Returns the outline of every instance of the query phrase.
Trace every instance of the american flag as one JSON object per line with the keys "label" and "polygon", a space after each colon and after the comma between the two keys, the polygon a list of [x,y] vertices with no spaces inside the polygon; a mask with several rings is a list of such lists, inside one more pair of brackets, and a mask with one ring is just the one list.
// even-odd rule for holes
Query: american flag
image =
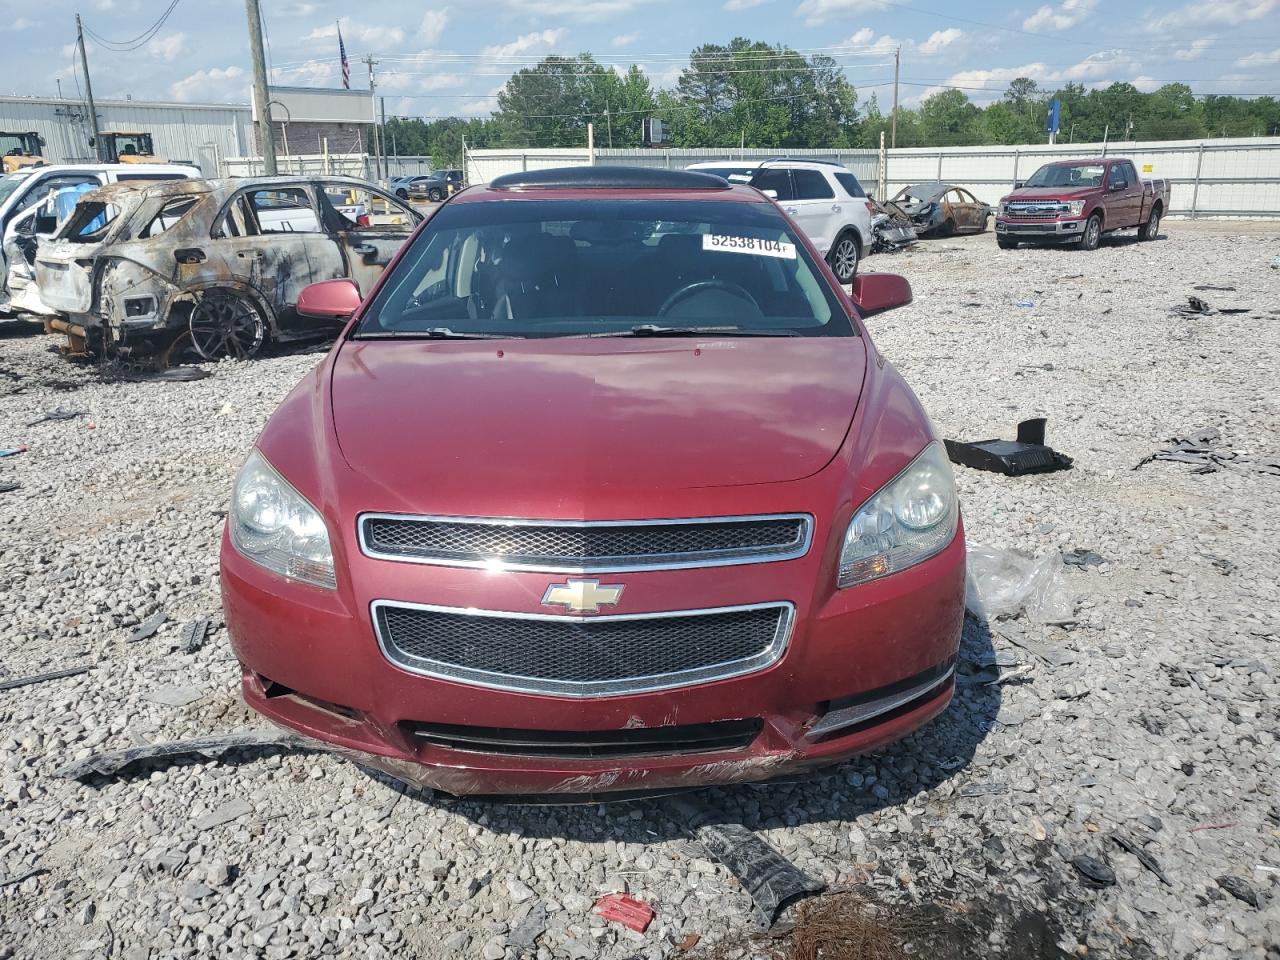
{"label": "american flag", "polygon": [[342,38],[339,23],[338,28],[338,36],[342,76],[344,88],[350,89],[350,67],[345,48]]}

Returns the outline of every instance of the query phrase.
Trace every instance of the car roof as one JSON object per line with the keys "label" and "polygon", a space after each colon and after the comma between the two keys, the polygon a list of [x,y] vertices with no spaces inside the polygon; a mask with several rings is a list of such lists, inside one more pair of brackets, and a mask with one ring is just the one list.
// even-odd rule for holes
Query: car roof
{"label": "car roof", "polygon": [[94,163],[65,163],[63,164],[47,164],[35,167],[26,168],[30,174],[38,174],[68,172],[82,172],[153,173],[181,173],[193,177],[201,177],[201,172],[196,165],[163,163],[112,164]]}
{"label": "car roof", "polygon": [[1093,157],[1091,158],[1081,158],[1057,160],[1047,162],[1044,166],[1064,166],[1087,165],[1099,165],[1117,161],[1126,158],[1110,157]]}

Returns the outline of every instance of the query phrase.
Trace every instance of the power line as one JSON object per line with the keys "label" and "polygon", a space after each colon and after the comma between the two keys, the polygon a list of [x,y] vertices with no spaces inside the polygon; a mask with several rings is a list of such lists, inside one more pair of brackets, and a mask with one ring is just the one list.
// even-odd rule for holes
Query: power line
{"label": "power line", "polygon": [[83,25],[84,32],[97,43],[107,49],[116,52],[129,52],[137,49],[149,42],[158,32],[175,10],[180,0],[173,0],[151,27],[137,37],[127,41],[111,41],[94,32],[89,26]]}

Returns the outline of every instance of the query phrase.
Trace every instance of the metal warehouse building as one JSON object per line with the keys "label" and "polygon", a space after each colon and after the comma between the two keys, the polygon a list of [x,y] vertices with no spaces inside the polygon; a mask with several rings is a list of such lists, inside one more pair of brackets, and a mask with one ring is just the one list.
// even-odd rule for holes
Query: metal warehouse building
{"label": "metal warehouse building", "polygon": [[[217,175],[221,158],[255,153],[252,115],[249,105],[153,102],[96,99],[100,130],[107,132],[143,131],[152,134],[156,155],[170,161],[189,161],[199,165],[207,177]],[[86,104],[74,98],[0,96],[0,132],[36,132],[45,139],[43,154],[50,163],[93,161],[94,153],[89,144],[92,129]]]}

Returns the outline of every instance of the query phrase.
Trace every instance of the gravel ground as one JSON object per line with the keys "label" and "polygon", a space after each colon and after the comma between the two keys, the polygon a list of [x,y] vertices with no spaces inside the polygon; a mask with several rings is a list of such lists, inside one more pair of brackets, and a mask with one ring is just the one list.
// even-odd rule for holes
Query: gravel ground
{"label": "gravel ground", "polygon": [[[1009,435],[1024,416],[1049,417],[1049,443],[1076,459],[1073,471],[1016,480],[957,468],[970,541],[1038,553],[1084,548],[1106,561],[1064,575],[1081,608],[1069,626],[1035,626],[1021,620],[966,625],[963,682],[949,712],[902,744],[803,782],[712,791],[707,798],[827,883],[859,885],[912,924],[914,948],[937,956],[1280,957],[1280,795],[1276,757],[1280,480],[1235,463],[1209,474],[1177,462],[1132,467],[1172,437],[1216,426],[1228,449],[1276,461],[1280,436],[1274,388],[1280,324],[1280,230],[1170,223],[1160,243],[1111,242],[1095,253],[1031,250],[999,253],[991,236],[933,242],[866,265],[906,273],[916,288],[915,305],[871,321],[879,346],[905,371],[944,436],[972,439]],[[667,957],[692,933],[704,947],[748,929],[750,900],[654,803],[541,809],[418,798],[329,755],[288,753],[182,764],[88,784],[57,779],[56,769],[95,750],[259,725],[237,698],[238,671],[219,620],[217,544],[231,479],[269,412],[317,358],[313,353],[215,366],[213,378],[193,383],[109,383],[52,353],[53,338],[0,328],[0,447],[28,444],[28,452],[0,461],[0,479],[22,485],[0,496],[0,680],[87,663],[92,673],[0,693],[0,957],[517,957],[507,935],[530,910],[546,907],[546,930],[529,957]],[[604,922],[589,909],[600,893],[625,888],[654,906],[658,917],[644,936]],[[200,616],[214,620],[208,644],[192,655],[177,650],[180,624]],[[1112,868],[1115,884],[1092,889],[1072,861],[1090,855]],[[1171,316],[1190,294],[1248,313]],[[980,683],[991,655],[1029,671],[999,686]],[[162,607],[170,618],[154,637],[128,644],[131,628]],[[1114,840],[1117,834],[1160,865],[1168,885]],[[86,411],[81,418],[25,425],[56,407]],[[1234,291],[1194,291],[1196,283],[1237,287]]]}

